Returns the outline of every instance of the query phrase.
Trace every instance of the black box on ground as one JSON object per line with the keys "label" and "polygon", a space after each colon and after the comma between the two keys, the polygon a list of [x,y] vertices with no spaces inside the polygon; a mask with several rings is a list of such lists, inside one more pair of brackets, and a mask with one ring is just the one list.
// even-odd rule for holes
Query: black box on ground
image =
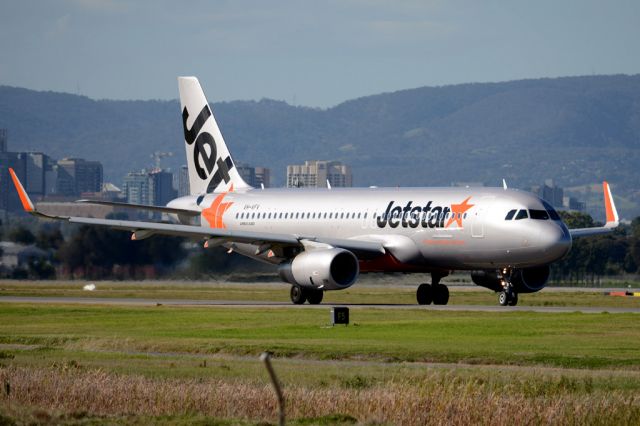
{"label": "black box on ground", "polygon": [[349,308],[345,307],[333,307],[331,310],[331,321],[332,325],[341,324],[349,325]]}

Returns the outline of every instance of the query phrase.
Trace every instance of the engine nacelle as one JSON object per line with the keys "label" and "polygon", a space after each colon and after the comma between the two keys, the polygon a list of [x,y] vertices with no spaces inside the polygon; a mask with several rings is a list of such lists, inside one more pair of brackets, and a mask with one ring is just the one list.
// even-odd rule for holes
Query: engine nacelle
{"label": "engine nacelle", "polygon": [[518,293],[531,293],[539,291],[545,287],[548,281],[550,273],[550,269],[549,265],[515,270],[512,275],[512,283]]}
{"label": "engine nacelle", "polygon": [[327,290],[338,290],[347,288],[354,284],[359,274],[359,264],[355,255],[349,251],[337,248],[317,249],[303,252],[294,257],[291,262],[279,266],[279,274],[284,281],[306,287]]}
{"label": "engine nacelle", "polygon": [[[536,292],[545,287],[548,281],[550,273],[550,269],[549,265],[546,265],[537,267],[520,269],[514,269],[511,278],[511,282],[514,288],[517,293],[531,293]],[[477,285],[485,287],[495,291],[502,291],[502,284],[497,270],[483,270],[479,271],[472,271],[471,274],[472,281]]]}

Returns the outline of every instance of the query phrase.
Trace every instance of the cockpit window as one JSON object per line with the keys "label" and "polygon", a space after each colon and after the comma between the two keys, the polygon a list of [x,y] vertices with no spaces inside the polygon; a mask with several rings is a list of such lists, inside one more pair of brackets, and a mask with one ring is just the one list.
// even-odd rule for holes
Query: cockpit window
{"label": "cockpit window", "polygon": [[517,210],[516,209],[514,209],[510,211],[506,214],[505,220],[512,220]]}
{"label": "cockpit window", "polygon": [[529,213],[531,218],[537,220],[547,220],[549,219],[549,215],[546,210],[529,209]]}
{"label": "cockpit window", "polygon": [[527,219],[528,217],[528,215],[527,210],[523,209],[521,210],[519,210],[515,218],[515,220]]}
{"label": "cockpit window", "polygon": [[552,220],[556,221],[560,221],[561,219],[559,215],[556,211],[551,205],[544,201],[543,200],[543,204],[549,215]]}

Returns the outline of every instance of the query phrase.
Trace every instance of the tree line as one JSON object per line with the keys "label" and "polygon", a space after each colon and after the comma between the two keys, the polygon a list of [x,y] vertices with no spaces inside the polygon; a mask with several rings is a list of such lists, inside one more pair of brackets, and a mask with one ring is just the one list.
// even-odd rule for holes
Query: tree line
{"label": "tree line", "polygon": [[[79,278],[96,279],[143,279],[169,277],[203,279],[213,276],[239,272],[254,273],[272,273],[274,269],[236,254],[227,254],[225,249],[220,247],[204,249],[201,242],[178,237],[156,235],[140,241],[131,241],[130,233],[102,227],[68,225],[57,222],[38,222],[32,223],[20,221],[12,226],[3,226],[0,221],[0,236],[3,241],[10,241],[39,249],[44,256],[35,256],[19,267],[0,269],[0,275],[6,278],[29,279]],[[640,217],[636,217],[630,224],[622,225],[610,234],[575,239],[571,250],[565,258],[553,264],[551,270],[551,282],[563,285],[597,284],[603,277],[640,273]],[[564,222],[571,228],[599,226],[588,214],[573,212],[560,212]]]}

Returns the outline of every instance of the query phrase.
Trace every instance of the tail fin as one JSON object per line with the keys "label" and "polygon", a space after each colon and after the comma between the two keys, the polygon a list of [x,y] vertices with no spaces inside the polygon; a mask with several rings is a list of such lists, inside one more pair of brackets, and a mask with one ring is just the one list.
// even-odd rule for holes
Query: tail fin
{"label": "tail fin", "polygon": [[191,195],[227,191],[232,187],[236,190],[251,188],[241,177],[231,158],[227,147],[201,87],[196,77],[178,77],[183,126],[188,167],[190,190]]}

